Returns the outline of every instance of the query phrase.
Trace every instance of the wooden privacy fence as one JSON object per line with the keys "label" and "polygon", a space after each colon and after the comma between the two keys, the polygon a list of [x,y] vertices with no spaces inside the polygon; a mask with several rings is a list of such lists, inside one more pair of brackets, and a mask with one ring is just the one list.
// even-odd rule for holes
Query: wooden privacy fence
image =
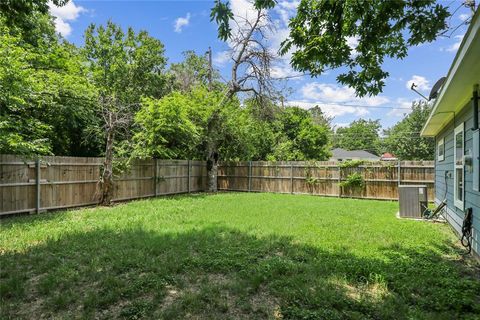
{"label": "wooden privacy fence", "polygon": [[[42,157],[38,160],[24,159],[18,156],[8,155],[0,155],[0,215],[28,212],[38,212],[46,210],[99,204],[99,179],[104,158],[68,157]],[[134,161],[129,170],[114,178],[114,196],[113,201],[120,201],[162,195],[204,191],[206,187],[206,163],[202,161],[178,160],[161,160],[151,159]]]}
{"label": "wooden privacy fence", "polygon": [[[341,163],[332,161],[279,162],[251,161],[249,162],[229,162],[221,163],[218,175],[218,186],[220,190],[304,194],[308,194],[337,197],[345,197],[390,200],[398,200],[398,186],[416,184],[427,185],[429,202],[434,200],[434,161],[373,162],[355,167],[342,167]],[[359,187],[342,186],[342,182],[347,181],[353,173],[361,174],[363,185]]]}
{"label": "wooden privacy fence", "polygon": [[[376,162],[349,168],[343,167],[339,163],[331,161],[317,162],[273,162],[253,161],[249,162],[226,162],[220,164],[218,175],[218,190],[307,194],[340,197],[393,200],[398,200],[398,184],[422,184],[428,186],[428,197],[431,202],[434,198],[434,163],[430,161]],[[99,180],[104,158],[66,157],[42,157],[38,160],[25,159],[15,155],[0,155],[0,215],[94,205],[99,203]],[[129,169],[114,178],[114,201],[119,201],[172,194],[205,191],[207,183],[206,162],[185,160],[162,160],[150,159],[134,161]],[[354,173],[360,174],[363,183],[361,187],[340,186]]]}

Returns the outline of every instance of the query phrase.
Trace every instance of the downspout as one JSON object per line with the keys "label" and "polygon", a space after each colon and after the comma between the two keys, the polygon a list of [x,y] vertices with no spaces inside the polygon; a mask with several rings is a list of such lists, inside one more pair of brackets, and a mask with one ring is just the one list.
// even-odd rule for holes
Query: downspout
{"label": "downspout", "polygon": [[474,87],[473,96],[473,129],[474,131],[478,130],[479,126],[479,122],[478,115],[479,111],[478,106],[478,102],[479,98],[478,93],[479,86],[477,83]]}

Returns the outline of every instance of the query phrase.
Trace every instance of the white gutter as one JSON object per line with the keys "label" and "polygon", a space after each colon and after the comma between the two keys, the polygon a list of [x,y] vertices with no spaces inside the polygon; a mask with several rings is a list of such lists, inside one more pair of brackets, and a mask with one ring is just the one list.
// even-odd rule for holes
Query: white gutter
{"label": "white gutter", "polygon": [[421,136],[434,136],[438,134],[442,128],[452,120],[455,114],[461,111],[471,98],[474,84],[478,84],[480,80],[480,36],[479,32],[480,26],[480,10],[477,10],[459,48],[447,75],[445,83],[443,85],[435,102],[431,113],[421,132]]}

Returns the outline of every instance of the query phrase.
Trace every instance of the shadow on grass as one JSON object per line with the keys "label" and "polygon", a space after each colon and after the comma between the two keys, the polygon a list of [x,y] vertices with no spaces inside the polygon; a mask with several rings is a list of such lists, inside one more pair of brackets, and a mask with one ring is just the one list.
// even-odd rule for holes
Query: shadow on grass
{"label": "shadow on grass", "polygon": [[218,318],[351,319],[398,319],[417,318],[446,319],[473,318],[480,313],[480,282],[467,267],[441,256],[440,252],[450,252],[445,243],[433,249],[419,247],[415,249],[398,246],[385,248],[375,257],[362,257],[346,252],[333,252],[294,243],[292,239],[276,237],[260,238],[223,227],[216,227],[175,234],[158,234],[137,229],[117,231],[99,230],[69,235],[57,240],[50,240],[21,253],[4,253],[1,257],[1,318],[131,318],[167,318]]}

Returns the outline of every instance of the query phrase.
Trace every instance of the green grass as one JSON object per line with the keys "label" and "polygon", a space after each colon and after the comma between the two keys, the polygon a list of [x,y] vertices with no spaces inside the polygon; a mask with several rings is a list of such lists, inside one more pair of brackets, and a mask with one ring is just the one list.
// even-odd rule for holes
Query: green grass
{"label": "green grass", "polygon": [[1,319],[33,318],[164,319],[205,318],[300,319],[478,319],[480,314],[480,282],[478,265],[462,256],[455,237],[447,225],[396,219],[397,203],[294,195],[230,193],[226,194],[181,196],[132,202],[109,208],[96,208],[11,218],[1,220],[0,245]]}

